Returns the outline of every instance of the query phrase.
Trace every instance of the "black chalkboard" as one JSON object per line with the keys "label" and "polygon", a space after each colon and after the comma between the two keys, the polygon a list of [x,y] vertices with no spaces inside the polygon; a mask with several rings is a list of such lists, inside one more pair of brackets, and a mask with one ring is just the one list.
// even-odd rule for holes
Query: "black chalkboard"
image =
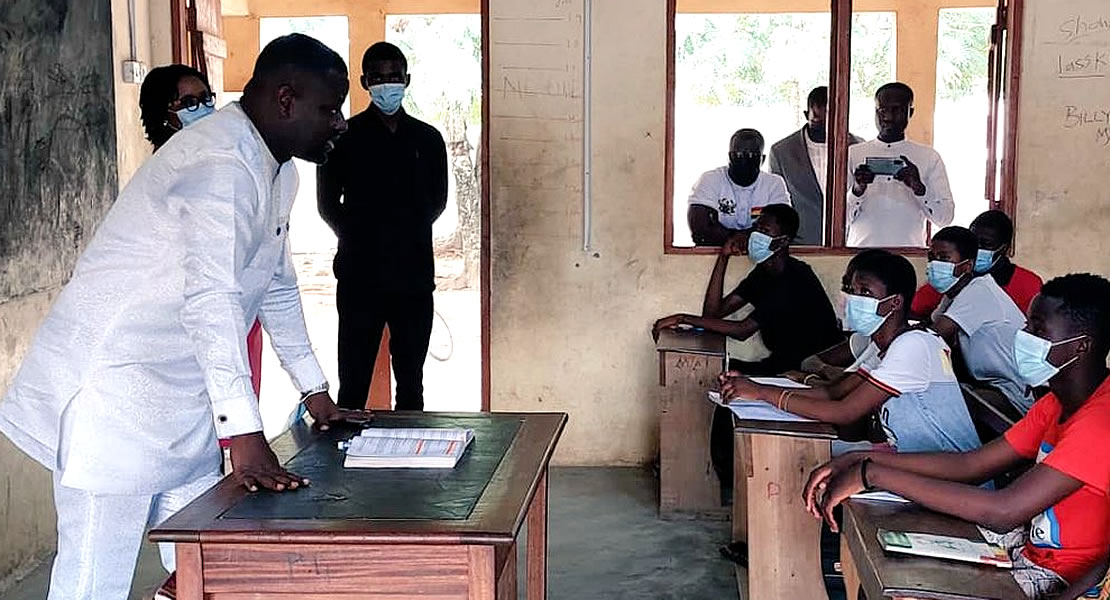
{"label": "black chalkboard", "polygon": [[117,193],[117,163],[113,79],[111,0],[3,0],[0,4],[0,128],[0,301],[56,286],[67,279],[74,263]]}

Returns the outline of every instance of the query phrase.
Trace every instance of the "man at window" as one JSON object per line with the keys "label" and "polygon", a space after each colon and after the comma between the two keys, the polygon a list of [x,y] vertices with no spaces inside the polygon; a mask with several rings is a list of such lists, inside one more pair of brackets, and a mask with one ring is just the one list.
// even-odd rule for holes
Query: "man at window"
{"label": "man at window", "polygon": [[926,245],[926,223],[930,222],[937,227],[947,226],[953,220],[954,204],[943,162],[938,153],[931,147],[906,139],[905,131],[914,111],[912,88],[896,81],[880,87],[876,94],[876,123],[879,131],[878,138],[849,148],[849,168],[853,171],[852,186],[847,198],[847,243],[853,247],[922,247]]}
{"label": "man at window", "polygon": [[731,136],[729,151],[729,164],[704,173],[694,185],[689,200],[688,221],[695,245],[721,246],[733,235],[741,232],[740,246],[746,248],[746,234],[751,231],[752,223],[764,206],[771,204],[790,204],[790,197],[782,177],[759,170],[764,160],[764,139],[761,133],[753,129],[740,129]]}
{"label": "man at window", "polygon": [[[768,155],[768,162],[771,173],[781,176],[785,181],[793,206],[800,215],[801,225],[796,245],[822,245],[824,241],[824,228],[828,151],[826,143],[826,121],[828,98],[828,88],[820,85],[811,91],[807,100],[807,108],[804,112],[807,122],[799,131],[793,133],[774,144]],[[849,133],[849,144],[858,144],[863,140]]]}

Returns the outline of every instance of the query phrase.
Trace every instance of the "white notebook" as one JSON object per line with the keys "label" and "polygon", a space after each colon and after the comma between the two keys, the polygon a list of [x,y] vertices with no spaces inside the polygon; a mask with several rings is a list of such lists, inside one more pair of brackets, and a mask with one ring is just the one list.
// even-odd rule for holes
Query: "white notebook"
{"label": "white notebook", "polygon": [[729,408],[738,419],[795,422],[813,422],[814,420],[789,412],[781,410],[766,402],[755,400],[735,400],[726,404],[722,402],[719,391],[712,390],[708,392],[708,399],[715,404]]}
{"label": "white notebook", "polygon": [[998,546],[984,542],[955,537],[894,531],[879,529],[878,538],[883,550],[889,552],[990,565],[1002,568],[1012,568],[1012,562],[1005,550]]}
{"label": "white notebook", "polygon": [[349,468],[454,468],[475,436],[472,429],[434,429],[367,428],[348,442],[344,467]]}

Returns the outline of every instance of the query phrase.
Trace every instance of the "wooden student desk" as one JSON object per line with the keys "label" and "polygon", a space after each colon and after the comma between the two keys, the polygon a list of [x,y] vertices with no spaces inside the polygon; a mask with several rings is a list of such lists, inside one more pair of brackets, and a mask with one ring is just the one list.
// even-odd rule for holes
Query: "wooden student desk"
{"label": "wooden student desk", "polygon": [[927,558],[886,554],[877,540],[877,529],[949,535],[981,540],[982,536],[972,523],[935,513],[911,504],[852,500],[843,504],[843,532],[841,536],[841,558],[849,600],[855,600],[861,586],[868,600],[1027,600],[1008,570],[989,566]]}
{"label": "wooden student desk", "polygon": [[709,447],[710,432],[714,406],[707,398],[706,393],[716,386],[718,376],[726,367],[726,339],[722,335],[706,332],[662,330],[655,346],[659,357],[660,409],[660,514],[664,519],[679,516],[727,519],[728,512],[721,502],[720,483],[712,466]]}
{"label": "wooden student desk", "polygon": [[516,599],[517,539],[527,520],[527,598],[546,598],[547,466],[568,417],[563,413],[441,414],[399,412],[375,415],[374,427],[473,427],[476,438],[455,469],[343,469],[337,442],[352,436],[356,430],[343,428],[316,434],[302,422],[274,442],[274,450],[289,469],[312,480],[312,486],[297,491],[249,493],[229,477],[149,534],[152,541],[176,543],[178,599],[187,600],[252,600],[264,598],[401,600],[411,598],[477,600]]}
{"label": "wooden student desk", "polygon": [[820,547],[821,523],[805,512],[802,493],[810,472],[830,459],[831,443],[837,436],[835,427],[824,423],[735,420],[733,541],[746,541],[749,549],[747,597],[761,600],[826,598],[821,566]]}

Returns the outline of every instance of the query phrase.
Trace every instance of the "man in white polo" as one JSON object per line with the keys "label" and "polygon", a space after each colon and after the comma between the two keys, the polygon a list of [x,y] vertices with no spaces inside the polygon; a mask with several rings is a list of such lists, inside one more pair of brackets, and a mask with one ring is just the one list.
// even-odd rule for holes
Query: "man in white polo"
{"label": "man in white polo", "polygon": [[923,247],[927,245],[926,224],[931,223],[938,228],[950,225],[954,215],[954,203],[944,164],[939,154],[931,147],[906,139],[905,131],[913,114],[913,90],[906,84],[895,82],[881,86],[876,94],[876,122],[879,132],[877,139],[851,146],[849,152],[852,187],[847,196],[847,245],[853,247]]}
{"label": "man in white polo", "polygon": [[729,164],[706,172],[695,183],[688,201],[688,223],[696,246],[721,246],[732,236],[739,234],[741,238],[739,247],[746,248],[746,237],[763,206],[779,203],[790,204],[790,197],[784,180],[781,176],[759,170],[765,160],[763,135],[753,129],[740,129],[731,136],[729,151]]}

